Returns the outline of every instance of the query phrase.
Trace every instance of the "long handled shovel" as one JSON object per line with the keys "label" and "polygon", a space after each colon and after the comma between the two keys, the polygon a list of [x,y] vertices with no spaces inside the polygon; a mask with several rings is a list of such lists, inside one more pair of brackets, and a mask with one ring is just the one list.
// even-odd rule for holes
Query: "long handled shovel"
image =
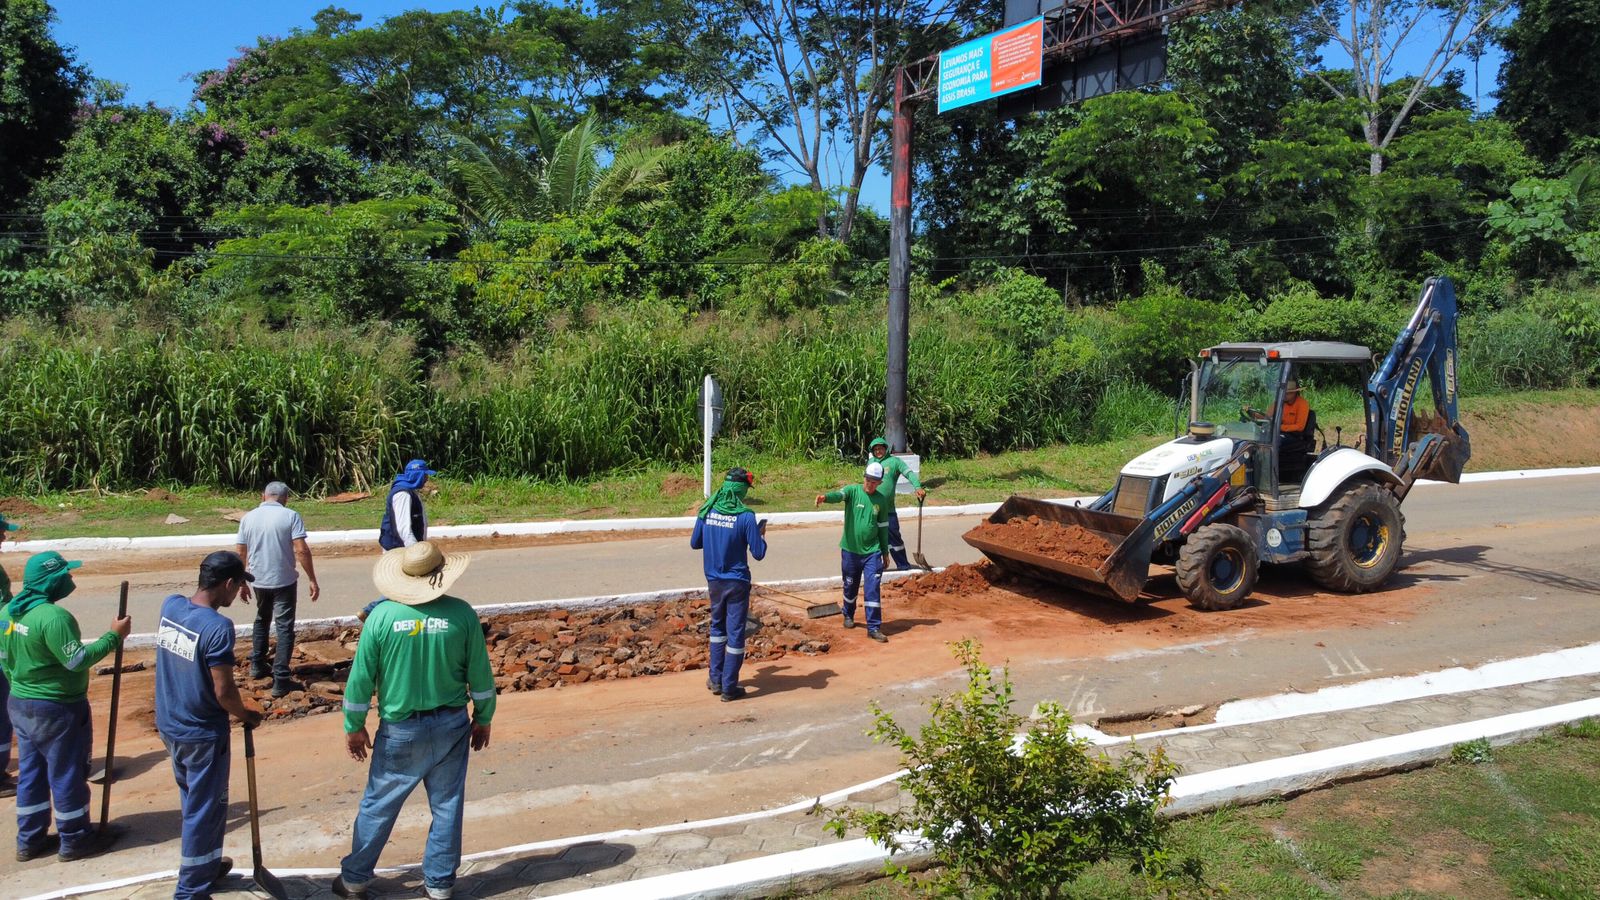
{"label": "long handled shovel", "polygon": [[253,737],[254,726],[246,725],[244,729],[245,752],[251,833],[253,871],[252,879],[257,886],[275,900],[286,900],[287,895],[280,880],[263,865],[259,820],[259,812],[255,768],[255,755]]}
{"label": "long handled shovel", "polygon": [[923,520],[923,509],[924,503],[923,499],[919,499],[918,504],[918,516],[917,545],[916,550],[912,557],[914,563],[922,569],[931,571],[932,567],[927,562],[921,550],[922,542]]}
{"label": "long handled shovel", "polygon": [[[120,695],[120,687],[123,658],[123,646],[120,640],[114,652],[113,677],[107,732],[107,740],[103,776],[101,805],[99,817],[99,829],[104,832],[108,823],[111,787],[115,780],[114,751]],[[129,582],[123,581],[120,586],[117,619],[125,618],[127,614]]]}

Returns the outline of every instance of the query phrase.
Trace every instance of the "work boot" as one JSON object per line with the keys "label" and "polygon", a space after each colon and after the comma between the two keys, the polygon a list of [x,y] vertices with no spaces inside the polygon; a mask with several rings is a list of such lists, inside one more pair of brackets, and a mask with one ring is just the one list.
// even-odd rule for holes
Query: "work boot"
{"label": "work boot", "polygon": [[271,670],[264,665],[259,665],[252,664],[250,672],[250,678],[259,680],[268,678],[272,675]]}
{"label": "work boot", "polygon": [[335,877],[331,887],[332,892],[339,897],[350,898],[354,900],[363,900],[368,896],[367,885],[349,886],[344,883],[341,875]]}
{"label": "work boot", "polygon": [[109,824],[103,828],[94,829],[89,836],[76,846],[68,848],[63,846],[58,853],[58,860],[65,862],[77,861],[99,855],[110,849],[122,835],[122,828]]}
{"label": "work boot", "polygon": [[59,845],[59,839],[57,835],[51,834],[37,844],[26,847],[18,847],[15,856],[17,861],[26,862],[55,853]]}
{"label": "work boot", "polygon": [[14,778],[8,774],[0,772],[0,798],[7,798],[14,797],[16,792],[16,783]]}
{"label": "work boot", "polygon": [[853,617],[845,616],[844,618],[843,627],[847,629],[852,629],[856,627]]}
{"label": "work boot", "polygon": [[429,900],[452,900],[453,896],[453,887],[431,887],[425,885],[425,893]]}
{"label": "work boot", "polygon": [[720,684],[718,684],[716,680],[708,677],[707,688],[712,693],[721,694],[721,689]]}
{"label": "work boot", "polygon": [[275,699],[280,698],[292,692],[305,689],[303,685],[293,680],[285,680],[287,681],[276,682],[270,692],[271,697]]}
{"label": "work boot", "polygon": [[221,883],[231,872],[235,862],[228,856],[219,857],[217,873],[212,879],[210,885],[214,887]]}
{"label": "work boot", "polygon": [[721,696],[722,702],[729,702],[739,700],[745,698],[747,692],[745,688],[736,685],[736,687],[723,691]]}
{"label": "work boot", "polygon": [[868,638],[879,643],[886,643],[888,639],[877,629],[869,629],[868,634]]}

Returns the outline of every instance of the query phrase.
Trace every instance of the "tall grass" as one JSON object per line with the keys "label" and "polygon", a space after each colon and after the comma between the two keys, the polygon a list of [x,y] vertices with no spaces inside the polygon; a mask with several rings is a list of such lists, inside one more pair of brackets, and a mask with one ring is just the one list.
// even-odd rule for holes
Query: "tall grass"
{"label": "tall grass", "polygon": [[[382,485],[406,458],[423,456],[457,477],[579,479],[659,461],[688,462],[701,452],[694,398],[705,373],[720,379],[726,401],[723,442],[776,456],[855,457],[880,430],[884,415],[884,329],[877,309],[848,307],[810,311],[776,322],[731,317],[685,322],[676,314],[643,307],[615,313],[494,361],[462,356],[425,371],[406,339],[381,326],[356,333],[282,333],[217,326],[184,331],[12,328],[0,341],[6,384],[0,395],[0,489],[31,491],[173,482],[249,489],[277,477],[308,491]],[[1050,338],[1020,342],[1007,329],[974,319],[963,305],[932,303],[913,317],[907,429],[912,450],[935,458],[1171,432],[1176,414],[1171,392],[1136,380],[1119,313],[1095,310],[1065,316]],[[1463,324],[1462,381],[1468,396],[1496,387],[1578,382],[1571,340],[1519,309]],[[1351,387],[1329,383],[1310,390],[1321,421],[1360,423],[1360,395]]]}

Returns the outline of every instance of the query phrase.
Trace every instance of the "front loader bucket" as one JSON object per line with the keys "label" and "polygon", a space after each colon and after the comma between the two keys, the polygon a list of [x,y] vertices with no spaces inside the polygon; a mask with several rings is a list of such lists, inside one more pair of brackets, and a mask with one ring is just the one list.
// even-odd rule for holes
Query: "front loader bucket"
{"label": "front loader bucket", "polygon": [[1106,540],[1113,548],[1112,553],[1096,567],[1092,568],[999,543],[979,534],[977,529],[968,532],[962,539],[982,552],[997,566],[1013,574],[1125,601],[1135,601],[1147,580],[1150,561],[1154,547],[1153,524],[1146,520],[1015,496],[1004,502],[986,522],[1002,524],[1014,518],[1033,516],[1065,526],[1079,526]]}

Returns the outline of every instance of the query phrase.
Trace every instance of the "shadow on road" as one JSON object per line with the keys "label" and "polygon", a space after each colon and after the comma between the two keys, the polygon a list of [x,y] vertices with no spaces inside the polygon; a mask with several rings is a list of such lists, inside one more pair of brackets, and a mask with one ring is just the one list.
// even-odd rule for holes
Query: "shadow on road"
{"label": "shadow on road", "polygon": [[[1406,562],[1410,564],[1436,562],[1459,566],[1479,572],[1500,575],[1556,589],[1591,595],[1600,596],[1600,582],[1548,570],[1490,560],[1485,557],[1492,548],[1482,545],[1470,545],[1435,550],[1417,549],[1407,555]],[[1423,575],[1424,579],[1432,580],[1437,576]]]}
{"label": "shadow on road", "polygon": [[[114,771],[117,781],[123,781],[138,776],[168,761],[170,757],[165,751],[152,750],[131,758],[119,755],[114,759]],[[90,782],[97,785],[102,782],[104,773],[103,758],[97,756],[93,762],[93,771],[89,778]]]}
{"label": "shadow on road", "polygon": [[796,690],[822,690],[837,673],[831,669],[817,669],[804,674],[794,675],[778,674],[794,668],[786,665],[764,665],[755,671],[753,675],[745,684],[755,692],[756,696],[764,696]]}
{"label": "shadow on road", "polygon": [[885,636],[894,636],[921,627],[930,627],[940,625],[943,620],[935,618],[906,618],[904,619],[892,619],[882,623],[881,630]]}

